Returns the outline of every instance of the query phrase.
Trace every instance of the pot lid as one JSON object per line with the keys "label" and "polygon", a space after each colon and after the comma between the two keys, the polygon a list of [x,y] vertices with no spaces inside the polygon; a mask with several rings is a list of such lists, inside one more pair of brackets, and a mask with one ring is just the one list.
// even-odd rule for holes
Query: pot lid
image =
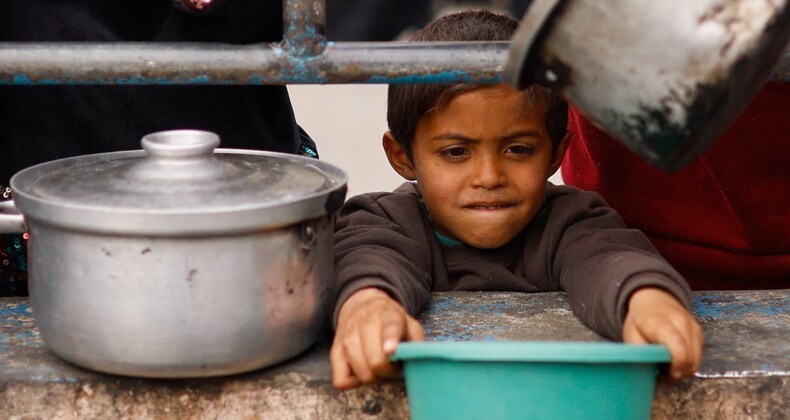
{"label": "pot lid", "polygon": [[150,134],[141,139],[143,150],[97,154],[57,160],[25,169],[13,177],[11,183],[17,206],[27,219],[79,229],[126,234],[192,234],[227,233],[277,227],[323,216],[338,209],[345,198],[347,176],[343,171],[316,159],[287,154],[246,150],[215,149],[219,144],[219,136],[210,132],[193,130],[176,130]]}

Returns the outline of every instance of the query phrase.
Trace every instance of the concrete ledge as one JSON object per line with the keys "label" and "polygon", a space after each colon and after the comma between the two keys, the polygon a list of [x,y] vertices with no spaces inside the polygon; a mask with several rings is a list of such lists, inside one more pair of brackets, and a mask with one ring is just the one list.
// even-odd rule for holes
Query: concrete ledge
{"label": "concrete ledge", "polygon": [[[297,358],[274,367],[242,375],[198,380],[146,380],[100,374],[68,364],[49,352],[38,334],[26,299],[0,297],[0,417],[15,419],[138,418],[353,419],[408,419],[408,405],[403,380],[395,380],[342,393],[332,387],[328,359],[328,336]],[[697,377],[675,384],[659,382],[656,390],[653,417],[660,419],[691,418],[783,418],[790,410],[790,290],[698,293],[695,298],[695,311],[705,329],[707,344],[704,362]],[[527,340],[598,341],[603,340],[578,322],[570,311],[564,294],[478,293],[437,293],[421,318],[429,340]]]}

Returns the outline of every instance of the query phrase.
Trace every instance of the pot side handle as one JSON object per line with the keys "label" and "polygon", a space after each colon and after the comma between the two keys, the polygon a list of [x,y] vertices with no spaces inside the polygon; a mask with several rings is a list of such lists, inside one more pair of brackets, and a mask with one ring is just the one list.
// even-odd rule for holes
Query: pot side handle
{"label": "pot side handle", "polygon": [[347,185],[344,184],[339,188],[333,191],[328,194],[327,199],[324,206],[327,214],[333,214],[341,208],[344,203],[347,192]]}
{"label": "pot side handle", "polygon": [[16,233],[24,233],[27,229],[22,213],[17,208],[13,200],[7,200],[5,201],[0,201],[0,233],[5,233],[9,234]]}

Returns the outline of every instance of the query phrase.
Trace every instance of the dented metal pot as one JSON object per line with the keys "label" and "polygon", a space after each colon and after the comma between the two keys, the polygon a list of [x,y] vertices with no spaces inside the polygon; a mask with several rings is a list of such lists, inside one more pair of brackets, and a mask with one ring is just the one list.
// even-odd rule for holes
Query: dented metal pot
{"label": "dented metal pot", "polygon": [[684,166],[705,149],[736,118],[762,86],[781,57],[790,39],[790,0],[662,0],[534,0],[526,12],[513,41],[503,77],[520,88],[534,82],[555,89],[597,125],[655,166],[666,171],[674,171]]}
{"label": "dented metal pot", "polygon": [[212,133],[186,130],[156,133],[143,138],[143,150],[92,155],[49,162],[23,170],[10,180],[19,214],[6,202],[0,223],[3,232],[27,230],[31,235],[28,245],[30,297],[35,322],[49,349],[70,362],[99,371],[132,376],[168,378],[214,376],[250,371],[290,358],[314,343],[329,318],[333,284],[332,235],[335,212],[345,199],[346,174],[327,163],[298,156],[256,151],[216,149],[220,139]]}

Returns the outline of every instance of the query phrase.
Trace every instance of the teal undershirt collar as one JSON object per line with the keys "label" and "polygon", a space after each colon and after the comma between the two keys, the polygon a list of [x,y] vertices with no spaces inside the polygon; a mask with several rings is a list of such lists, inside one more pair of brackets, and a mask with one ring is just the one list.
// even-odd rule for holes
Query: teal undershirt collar
{"label": "teal undershirt collar", "polygon": [[[434,232],[441,244],[449,246],[457,246],[465,244],[461,241],[449,238],[450,237],[445,236],[440,233],[435,229],[434,228]],[[429,212],[428,217],[432,224],[433,223],[433,219],[430,213]]]}
{"label": "teal undershirt collar", "polygon": [[[461,241],[449,238],[449,237],[443,235],[436,230],[434,228],[434,232],[441,244],[449,246],[457,246],[465,244]],[[432,215],[428,214],[429,220],[433,223]]]}
{"label": "teal undershirt collar", "polygon": [[434,230],[434,232],[439,241],[444,245],[453,246],[457,246],[465,244],[461,241],[449,238]]}

